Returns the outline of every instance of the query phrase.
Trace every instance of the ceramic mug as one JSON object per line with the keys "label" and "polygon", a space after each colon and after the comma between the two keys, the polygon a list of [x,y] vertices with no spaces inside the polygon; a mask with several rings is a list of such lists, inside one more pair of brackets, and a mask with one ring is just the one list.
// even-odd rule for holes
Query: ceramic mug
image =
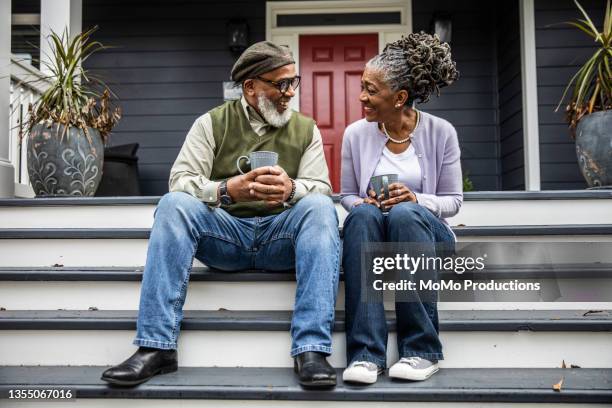
{"label": "ceramic mug", "polygon": [[245,159],[247,164],[250,164],[251,170],[262,167],[267,166],[275,166],[278,162],[278,155],[276,152],[266,151],[255,151],[246,156],[241,156],[237,159],[236,164],[238,171],[242,174],[246,174],[241,168],[241,160]]}
{"label": "ceramic mug", "polygon": [[[373,176],[370,180],[371,187],[375,191],[377,196],[383,191],[384,200],[390,199],[389,190],[389,185],[398,182],[398,174],[386,174],[386,175]],[[381,205],[381,209],[383,213],[387,213],[386,209]]]}

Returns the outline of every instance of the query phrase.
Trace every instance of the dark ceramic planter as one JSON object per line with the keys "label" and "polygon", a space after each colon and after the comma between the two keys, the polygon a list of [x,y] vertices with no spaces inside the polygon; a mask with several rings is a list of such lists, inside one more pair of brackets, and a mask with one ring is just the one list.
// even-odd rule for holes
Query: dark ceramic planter
{"label": "dark ceramic planter", "polygon": [[585,116],[579,121],[576,131],[576,150],[579,164],[581,171],[589,186],[594,187],[612,186],[612,110],[596,112]]}
{"label": "dark ceramic planter", "polygon": [[28,140],[27,156],[28,172],[31,184],[37,196],[94,196],[101,179],[104,149],[101,137],[97,129],[87,128],[92,142],[88,139],[83,130],[71,126],[62,138],[63,125],[54,124],[50,126],[41,124],[34,126]]}

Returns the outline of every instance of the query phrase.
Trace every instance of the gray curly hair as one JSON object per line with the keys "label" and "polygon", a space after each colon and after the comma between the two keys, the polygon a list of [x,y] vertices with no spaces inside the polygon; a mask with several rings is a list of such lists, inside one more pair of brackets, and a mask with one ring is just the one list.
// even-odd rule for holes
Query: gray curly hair
{"label": "gray curly hair", "polygon": [[442,43],[437,35],[431,35],[421,31],[420,33],[412,33],[407,36],[386,45],[382,53],[375,56],[366,64],[366,68],[372,69],[381,72],[386,83],[393,91],[406,90],[409,95],[406,105],[412,106],[414,102],[424,103],[428,101],[431,94],[435,91],[439,97],[440,88],[450,85],[459,78],[459,73],[456,69],[456,63],[452,61],[449,43]]}

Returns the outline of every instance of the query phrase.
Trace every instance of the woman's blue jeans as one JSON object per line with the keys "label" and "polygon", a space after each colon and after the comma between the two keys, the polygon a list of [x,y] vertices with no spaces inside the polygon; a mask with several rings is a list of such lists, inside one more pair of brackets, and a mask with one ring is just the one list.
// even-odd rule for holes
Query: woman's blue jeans
{"label": "woman's blue jeans", "polygon": [[[273,271],[295,269],[297,285],[291,329],[292,342],[291,351],[292,356],[308,351],[314,351],[331,354],[331,334],[333,326],[339,271],[340,242],[337,216],[333,202],[329,197],[319,194],[308,194],[294,206],[278,215],[248,218],[233,217],[221,208],[212,209],[191,195],[180,192],[172,192],[163,196],[158,205],[149,242],[147,257],[142,283],[135,345],[163,349],[176,349],[188,283],[194,257],[211,267],[227,271],[254,269]],[[252,293],[253,299],[258,297],[258,293]]]}
{"label": "woman's blue jeans", "polygon": [[[425,246],[424,256],[436,256],[436,243],[444,242],[447,249],[451,251],[454,247],[454,237],[445,225],[427,209],[415,203],[405,202],[394,206],[386,216],[374,205],[362,204],[353,208],[344,223],[343,260],[343,268],[345,277],[347,362],[360,361],[369,361],[386,368],[386,354],[388,333],[382,296],[376,301],[362,298],[362,274],[373,271],[362,271],[361,259],[362,249],[367,243],[390,242],[417,243],[432,243]],[[437,302],[422,301],[418,296],[414,301],[395,302],[397,329],[397,340],[400,357],[416,356],[430,360],[443,360],[442,346],[439,337]]]}

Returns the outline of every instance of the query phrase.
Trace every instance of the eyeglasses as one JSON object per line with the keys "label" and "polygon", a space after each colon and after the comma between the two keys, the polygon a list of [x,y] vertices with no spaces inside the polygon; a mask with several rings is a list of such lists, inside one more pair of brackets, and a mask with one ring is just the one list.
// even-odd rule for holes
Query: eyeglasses
{"label": "eyeglasses", "polygon": [[257,76],[256,79],[260,80],[267,83],[271,84],[275,87],[282,93],[286,93],[289,89],[289,87],[293,88],[294,90],[298,88],[301,78],[300,76],[296,76],[292,78],[289,78],[278,81],[274,81],[270,80]]}

